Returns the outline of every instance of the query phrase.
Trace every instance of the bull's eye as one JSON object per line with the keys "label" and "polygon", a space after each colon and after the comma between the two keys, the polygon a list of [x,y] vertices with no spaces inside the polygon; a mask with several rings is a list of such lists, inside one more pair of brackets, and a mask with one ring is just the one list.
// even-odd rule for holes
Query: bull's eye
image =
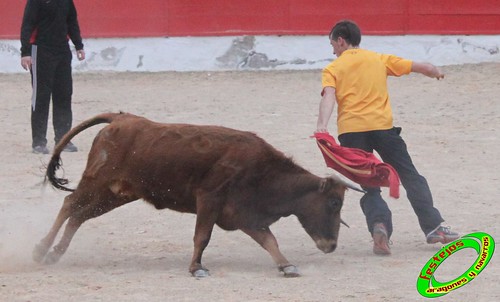
{"label": "bull's eye", "polygon": [[335,199],[330,199],[332,200],[329,200],[328,204],[331,208],[335,208],[340,204],[339,200]]}

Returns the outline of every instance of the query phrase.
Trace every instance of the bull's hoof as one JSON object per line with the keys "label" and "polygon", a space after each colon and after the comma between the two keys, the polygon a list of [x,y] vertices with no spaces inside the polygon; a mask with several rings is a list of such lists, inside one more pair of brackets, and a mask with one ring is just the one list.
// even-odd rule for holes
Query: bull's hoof
{"label": "bull's hoof", "polygon": [[192,276],[196,278],[201,278],[208,277],[209,275],[209,273],[207,269],[200,269],[196,270],[192,272]]}
{"label": "bull's hoof", "polygon": [[281,267],[280,266],[280,271],[284,273],[284,277],[289,278],[299,277],[300,275],[300,274],[296,266],[292,265],[287,265],[289,266]]}
{"label": "bull's hoof", "polygon": [[34,248],[32,253],[32,257],[35,262],[40,263],[42,262],[48,251],[50,247],[45,246],[47,245],[37,244]]}
{"label": "bull's hoof", "polygon": [[58,262],[62,255],[63,254],[58,253],[54,251],[50,251],[52,252],[48,253],[43,262],[45,264],[49,265],[54,264]]}

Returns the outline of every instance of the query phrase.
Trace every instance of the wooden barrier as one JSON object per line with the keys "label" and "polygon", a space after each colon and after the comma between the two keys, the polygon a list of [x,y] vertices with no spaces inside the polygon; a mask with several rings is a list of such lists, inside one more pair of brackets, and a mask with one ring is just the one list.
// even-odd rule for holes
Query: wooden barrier
{"label": "wooden barrier", "polygon": [[[78,10],[82,35],[86,38],[188,36],[285,35],[320,35],[327,34],[335,22],[342,19],[351,19],[357,22],[362,29],[363,34],[372,35],[445,34],[465,34],[469,35],[488,34],[500,34],[500,0],[439,0],[275,0],[271,1],[257,0],[151,0],[132,1],[112,0],[74,0]],[[19,39],[20,26],[24,7],[26,0],[10,0],[0,2],[0,39]]]}

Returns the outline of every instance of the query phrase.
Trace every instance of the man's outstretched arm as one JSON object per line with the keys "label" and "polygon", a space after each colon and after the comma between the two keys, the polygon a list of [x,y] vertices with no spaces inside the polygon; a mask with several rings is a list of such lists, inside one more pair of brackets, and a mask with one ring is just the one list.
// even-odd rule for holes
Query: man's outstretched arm
{"label": "man's outstretched arm", "polygon": [[444,78],[444,75],[439,68],[433,65],[433,64],[421,62],[415,62],[415,60],[412,64],[411,72],[416,72],[432,78],[435,78],[439,80]]}

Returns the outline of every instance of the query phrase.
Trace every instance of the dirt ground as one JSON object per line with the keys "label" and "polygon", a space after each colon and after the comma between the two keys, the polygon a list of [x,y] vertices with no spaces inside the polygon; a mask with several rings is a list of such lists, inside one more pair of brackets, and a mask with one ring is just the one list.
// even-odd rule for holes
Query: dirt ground
{"label": "dirt ground", "polygon": [[[41,185],[49,155],[34,155],[31,150],[29,74],[0,74],[1,183],[0,192],[0,301],[352,301],[425,301],[416,290],[416,281],[423,266],[442,246],[427,244],[403,190],[399,200],[389,198],[387,188],[384,193],[393,212],[394,226],[391,257],[377,257],[371,252],[372,244],[359,203],[360,193],[348,191],[341,215],[351,228],[341,227],[339,248],[330,255],[319,251],[294,217],[283,218],[271,227],[285,256],[298,267],[302,275],[298,278],[283,278],[266,252],[241,231],[226,232],[216,228],[203,259],[212,276],[202,279],[192,278],[187,270],[191,257],[195,215],[182,214],[168,210],[158,211],[140,200],[85,223],[77,233],[67,252],[58,264],[47,266],[34,263],[31,258],[32,247],[47,233],[66,194]],[[164,73],[77,73],[74,77],[74,125],[96,114],[119,110],[145,116],[155,121],[221,125],[254,132],[291,157],[299,164],[319,176],[335,173],[326,167],[318,147],[310,136],[314,132],[320,95],[320,71],[303,71]],[[415,74],[389,80],[396,125],[403,127],[403,134],[417,167],[430,183],[436,205],[449,225],[463,234],[482,230],[500,241],[500,188],[500,134],[500,64],[445,66],[446,79],[438,81]],[[500,301],[500,259],[495,254],[489,265],[473,282],[442,297],[443,301]],[[77,136],[74,142],[81,152],[63,154],[64,172],[74,187],[82,173],[93,137],[101,127],[96,126]],[[476,251],[464,248],[441,265],[435,276],[439,281],[448,281],[463,273],[476,259]],[[51,125],[48,134],[51,149],[53,133]],[[329,129],[335,134],[336,126],[332,122]]]}

